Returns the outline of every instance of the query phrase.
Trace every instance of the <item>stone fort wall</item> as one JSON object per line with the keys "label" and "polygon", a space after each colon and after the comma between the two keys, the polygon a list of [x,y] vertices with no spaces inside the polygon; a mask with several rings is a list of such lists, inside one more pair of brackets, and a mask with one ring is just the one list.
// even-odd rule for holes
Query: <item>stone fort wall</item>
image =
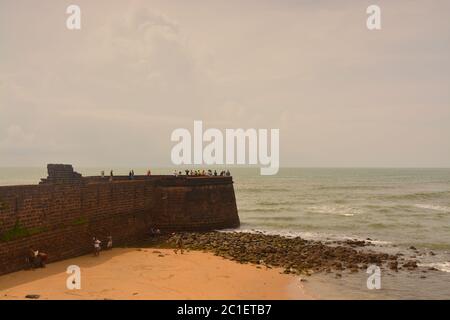
{"label": "stone fort wall", "polygon": [[30,246],[49,254],[49,262],[70,258],[92,252],[92,237],[99,237],[106,245],[106,236],[111,235],[115,245],[125,245],[149,235],[150,228],[157,228],[164,232],[181,231],[203,231],[238,227],[239,223],[232,177],[150,176],[135,176],[132,181],[125,177],[114,177],[113,182],[107,177],[83,177],[72,170],[72,166],[49,166],[49,176],[38,185],[8,186],[0,187],[0,274],[16,271],[25,268],[25,257]]}

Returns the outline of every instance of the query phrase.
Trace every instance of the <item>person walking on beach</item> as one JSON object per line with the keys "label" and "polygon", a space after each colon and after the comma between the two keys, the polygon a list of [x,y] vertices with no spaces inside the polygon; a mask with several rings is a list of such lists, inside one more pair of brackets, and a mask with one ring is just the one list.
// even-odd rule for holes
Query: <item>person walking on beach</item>
{"label": "person walking on beach", "polygon": [[94,252],[94,256],[98,256],[100,255],[101,247],[101,242],[98,238],[97,240],[94,236],[93,240]]}
{"label": "person walking on beach", "polygon": [[176,240],[176,249],[174,251],[176,255],[179,249],[181,255],[182,253],[183,255],[183,244],[182,235],[179,235]]}
{"label": "person walking on beach", "polygon": [[113,245],[112,238],[112,237],[110,234],[107,239],[108,239],[107,246],[107,250],[111,250]]}
{"label": "person walking on beach", "polygon": [[113,180],[114,173],[113,175],[113,170],[111,170],[110,173],[110,177],[109,181],[112,182]]}

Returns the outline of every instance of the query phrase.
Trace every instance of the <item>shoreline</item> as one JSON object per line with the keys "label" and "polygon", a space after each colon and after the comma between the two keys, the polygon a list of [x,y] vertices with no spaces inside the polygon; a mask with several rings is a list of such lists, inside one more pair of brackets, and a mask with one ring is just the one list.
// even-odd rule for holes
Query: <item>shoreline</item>
{"label": "shoreline", "polygon": [[[183,254],[175,254],[172,249],[149,248],[116,248],[101,253],[100,258],[87,255],[49,264],[46,268],[12,273],[0,277],[0,300],[27,299],[26,295],[39,295],[38,300],[93,299],[135,299],[172,299],[176,300],[195,299],[218,299],[222,300],[239,299],[275,300],[296,299],[313,299],[318,297],[305,291],[304,287],[294,276],[283,274],[281,269],[242,264],[208,253],[197,251],[190,251]],[[81,270],[81,290],[68,290],[65,284],[69,275],[65,272],[69,265],[78,265]]]}

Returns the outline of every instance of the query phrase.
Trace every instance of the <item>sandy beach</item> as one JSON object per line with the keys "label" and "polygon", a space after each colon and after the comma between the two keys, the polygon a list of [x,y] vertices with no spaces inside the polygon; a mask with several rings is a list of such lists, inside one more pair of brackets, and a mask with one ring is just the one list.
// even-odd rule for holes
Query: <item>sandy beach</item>
{"label": "sandy beach", "polygon": [[[49,264],[46,268],[12,273],[0,277],[0,300],[11,299],[24,299],[28,295],[39,295],[39,299],[179,299],[314,299],[312,295],[307,293],[297,277],[280,273],[283,269],[269,268],[247,264],[240,264],[206,252],[190,251],[182,255],[176,254],[170,249],[136,248],[119,248],[109,251],[104,251],[98,258],[89,255]],[[69,265],[78,265],[81,269],[81,290],[68,290],[65,282],[69,276],[66,272]]]}

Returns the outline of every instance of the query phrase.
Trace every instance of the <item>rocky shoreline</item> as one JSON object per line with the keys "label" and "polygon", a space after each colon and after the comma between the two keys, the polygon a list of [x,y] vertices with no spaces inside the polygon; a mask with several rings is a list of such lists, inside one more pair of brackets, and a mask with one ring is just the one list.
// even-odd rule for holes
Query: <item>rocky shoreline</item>
{"label": "rocky shoreline", "polygon": [[328,244],[319,241],[303,239],[299,237],[289,238],[277,235],[269,235],[260,233],[226,232],[208,232],[204,233],[180,233],[154,236],[150,245],[168,248],[176,248],[179,244],[180,237],[183,249],[206,251],[225,258],[242,263],[249,263],[262,266],[283,268],[286,274],[303,274],[308,275],[319,272],[335,272],[339,278],[342,271],[357,272],[361,270],[366,270],[368,266],[374,264],[382,268],[386,268],[394,271],[405,270],[413,270],[417,268],[417,261],[405,259],[401,253],[395,255],[377,252],[366,247],[371,245],[370,241],[349,240],[343,241],[338,241]]}

